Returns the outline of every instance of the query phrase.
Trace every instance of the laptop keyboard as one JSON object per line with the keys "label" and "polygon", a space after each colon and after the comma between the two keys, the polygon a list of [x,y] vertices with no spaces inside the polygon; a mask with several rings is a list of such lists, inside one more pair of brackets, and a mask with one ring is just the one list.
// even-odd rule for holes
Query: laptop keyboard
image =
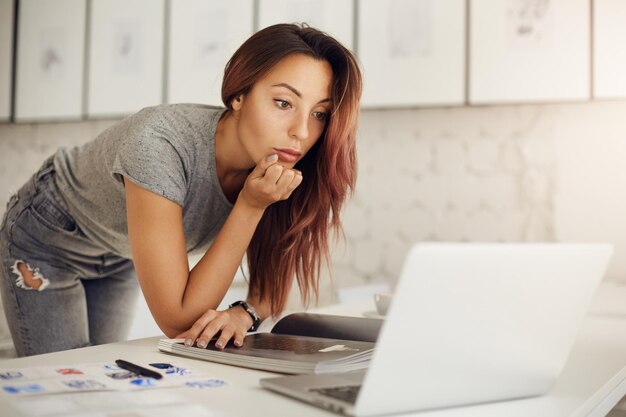
{"label": "laptop keyboard", "polygon": [[353,404],[355,404],[361,385],[349,385],[347,386],[343,386],[323,388],[313,388],[309,390],[309,391],[344,401]]}

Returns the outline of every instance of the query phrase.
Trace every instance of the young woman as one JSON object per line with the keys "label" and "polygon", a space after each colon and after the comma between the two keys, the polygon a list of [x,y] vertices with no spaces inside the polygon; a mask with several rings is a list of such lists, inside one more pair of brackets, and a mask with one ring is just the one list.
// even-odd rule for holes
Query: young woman
{"label": "young woman", "polygon": [[[57,151],[9,201],[0,231],[0,286],[4,308],[18,356],[24,356],[116,341],[125,338],[132,317],[138,281],[155,321],[168,337],[180,337],[205,348],[213,336],[220,335],[215,345],[221,349],[230,341],[239,347],[247,331],[256,328],[259,320],[283,311],[293,280],[297,281],[304,301],[317,294],[320,266],[328,257],[328,234],[341,228],[339,216],[345,198],[356,182],[355,138],[362,78],[354,56],[332,37],[307,26],[280,24],[258,31],[235,52],[225,69],[222,90],[223,108],[191,104],[161,105],[144,109],[118,123],[84,146]],[[222,311],[217,310],[246,252],[249,272],[249,297]],[[190,271],[187,254],[200,251],[205,254]]]}

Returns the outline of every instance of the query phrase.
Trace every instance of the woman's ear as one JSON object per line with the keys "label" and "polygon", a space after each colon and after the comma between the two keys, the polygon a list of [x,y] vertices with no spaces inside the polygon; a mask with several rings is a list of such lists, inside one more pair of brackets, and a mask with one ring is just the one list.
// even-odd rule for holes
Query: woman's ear
{"label": "woman's ear", "polygon": [[242,94],[240,94],[240,95],[233,99],[231,103],[232,108],[234,111],[238,111],[241,109],[243,102],[244,95]]}

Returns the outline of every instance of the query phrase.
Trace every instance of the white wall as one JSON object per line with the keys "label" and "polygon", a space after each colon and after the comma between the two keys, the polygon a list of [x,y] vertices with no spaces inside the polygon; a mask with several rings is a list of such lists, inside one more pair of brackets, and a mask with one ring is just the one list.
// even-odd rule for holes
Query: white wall
{"label": "white wall", "polygon": [[626,281],[626,169],[626,124],[622,123],[626,100],[588,103],[408,110],[366,111],[362,117],[359,140],[359,177],[356,194],[345,212],[347,247],[334,253],[335,276],[338,286],[384,281],[394,283],[411,242],[423,240],[447,241],[607,241],[615,243],[616,251],[607,274],[608,279]]}

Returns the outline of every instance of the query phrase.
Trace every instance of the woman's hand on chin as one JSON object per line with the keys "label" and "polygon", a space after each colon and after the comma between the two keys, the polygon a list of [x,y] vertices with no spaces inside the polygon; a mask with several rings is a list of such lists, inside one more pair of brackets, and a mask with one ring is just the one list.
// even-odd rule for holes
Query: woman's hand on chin
{"label": "woman's hand on chin", "polygon": [[263,210],[273,203],[287,199],[295,189],[299,186],[302,181],[302,173],[295,169],[286,168],[277,163],[278,159],[278,155],[274,154],[260,161],[249,175],[244,184],[242,191],[240,192],[239,199],[250,207]]}

